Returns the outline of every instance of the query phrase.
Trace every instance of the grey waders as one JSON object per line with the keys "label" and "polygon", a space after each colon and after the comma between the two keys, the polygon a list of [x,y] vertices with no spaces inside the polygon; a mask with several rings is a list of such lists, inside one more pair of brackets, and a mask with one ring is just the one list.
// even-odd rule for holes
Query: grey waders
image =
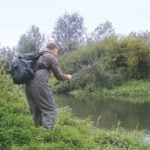
{"label": "grey waders", "polygon": [[52,92],[51,94],[50,89],[48,85],[48,81],[50,73],[50,71],[46,69],[40,69],[36,71],[35,77],[30,83],[26,84],[26,94],[28,101],[28,102],[30,109],[31,115],[32,113],[33,120],[36,126],[41,126],[48,129],[52,129],[54,125],[55,121],[56,114],[55,109],[55,105],[53,99]]}

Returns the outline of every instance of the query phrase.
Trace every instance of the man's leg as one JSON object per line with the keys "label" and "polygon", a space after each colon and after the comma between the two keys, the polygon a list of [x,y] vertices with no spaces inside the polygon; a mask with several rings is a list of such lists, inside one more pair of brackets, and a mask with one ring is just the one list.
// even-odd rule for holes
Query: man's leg
{"label": "man's leg", "polygon": [[56,116],[55,111],[52,111],[48,113],[43,113],[42,122],[42,126],[47,129],[52,129],[54,127],[55,121]]}
{"label": "man's leg", "polygon": [[30,87],[30,92],[31,92],[34,99],[36,103],[36,105],[40,110],[42,113],[42,126],[45,128],[50,129],[54,126],[56,114],[55,116],[55,105],[53,99],[52,93],[50,91],[47,80],[48,80],[49,74],[49,72],[48,71],[44,69],[43,71],[42,69],[38,71],[37,70],[35,78],[32,80],[31,89]]}
{"label": "man's leg", "polygon": [[33,113],[33,120],[36,127],[41,126],[42,126],[42,114],[41,110],[37,107],[35,107],[35,109]]}
{"label": "man's leg", "polygon": [[42,113],[40,109],[36,106],[34,99],[31,93],[30,92],[30,91],[26,85],[26,95],[29,106],[30,111],[32,115],[32,119],[33,119],[35,125],[37,126],[41,126],[42,124]]}
{"label": "man's leg", "polygon": [[53,99],[52,93],[50,92],[49,87],[45,85],[46,86],[42,86],[42,88],[40,90],[39,94],[37,98],[38,98],[38,106],[42,112],[42,125],[43,127],[48,129],[52,129],[55,123],[56,114],[55,105]]}

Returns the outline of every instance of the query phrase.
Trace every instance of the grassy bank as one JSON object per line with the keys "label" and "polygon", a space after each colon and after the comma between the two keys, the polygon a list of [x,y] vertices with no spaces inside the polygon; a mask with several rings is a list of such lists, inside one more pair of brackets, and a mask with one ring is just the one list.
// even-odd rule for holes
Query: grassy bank
{"label": "grassy bank", "polygon": [[[148,80],[130,80],[132,81],[128,81],[123,84],[118,86],[114,86],[114,87],[110,89],[106,88],[96,87],[95,85],[91,84],[86,86],[84,89],[76,90],[71,91],[70,94],[71,94],[77,97],[77,96],[81,97],[85,97],[85,95],[88,95],[92,97],[92,96],[97,97],[116,97],[114,98],[120,97],[119,100],[126,100],[132,102],[143,102],[147,101],[150,102],[149,98],[150,96],[150,81]],[[134,96],[134,101],[132,101],[133,99]]]}
{"label": "grassy bank", "polygon": [[139,150],[143,149],[146,150],[150,149],[150,145],[143,142],[143,134],[135,131],[133,132],[128,132],[123,129],[119,128],[112,130],[106,130],[95,128],[89,120],[80,120],[72,115],[71,111],[67,108],[58,108],[57,112],[58,112],[56,124],[54,130],[50,131],[46,131],[40,128],[35,128],[32,122],[31,116],[29,112],[28,105],[27,105],[24,93],[20,90],[21,86],[15,86],[10,79],[1,69],[0,74],[0,119],[1,117],[0,126],[0,149],[3,150],[63,150],[61,149],[70,150],[102,150],[128,150],[126,149],[135,150]]}
{"label": "grassy bank", "polygon": [[109,90],[107,89],[103,89],[102,92],[103,95],[107,95],[110,96],[108,95],[121,96],[137,96],[135,97],[140,96],[150,96],[150,81],[148,80],[132,80],[130,81],[129,81],[120,86],[117,86]]}

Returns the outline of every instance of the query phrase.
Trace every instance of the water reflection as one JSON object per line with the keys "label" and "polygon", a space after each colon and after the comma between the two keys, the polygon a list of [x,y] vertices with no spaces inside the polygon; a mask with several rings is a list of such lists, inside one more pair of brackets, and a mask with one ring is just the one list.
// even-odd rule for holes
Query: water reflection
{"label": "water reflection", "polygon": [[99,116],[100,118],[100,126],[106,128],[115,128],[117,125],[119,121],[121,126],[127,129],[137,129],[135,128],[142,129],[150,129],[150,115],[149,117],[150,111],[150,103],[135,104],[128,102],[121,101],[116,99],[109,99],[91,98],[87,97],[83,100],[76,99],[72,96],[68,95],[58,95],[60,96],[56,96],[56,103],[60,106],[67,106],[71,107],[73,112],[77,117],[83,118],[90,117],[95,123],[97,120]]}

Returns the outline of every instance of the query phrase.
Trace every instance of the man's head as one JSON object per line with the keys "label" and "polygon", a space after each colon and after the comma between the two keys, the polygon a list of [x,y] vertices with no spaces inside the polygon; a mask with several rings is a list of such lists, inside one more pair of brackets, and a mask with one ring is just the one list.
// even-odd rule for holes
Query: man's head
{"label": "man's head", "polygon": [[58,47],[55,43],[51,42],[47,44],[46,47],[52,54],[56,56],[58,52]]}

